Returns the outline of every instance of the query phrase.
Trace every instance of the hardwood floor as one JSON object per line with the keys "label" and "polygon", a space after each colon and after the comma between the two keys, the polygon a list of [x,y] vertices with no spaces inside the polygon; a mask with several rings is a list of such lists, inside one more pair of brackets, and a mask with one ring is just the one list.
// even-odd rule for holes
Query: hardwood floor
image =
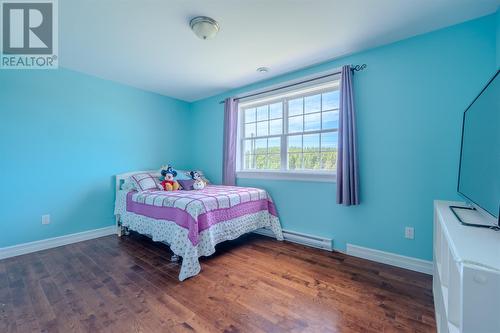
{"label": "hardwood floor", "polygon": [[202,273],[181,283],[177,278],[180,266],[169,261],[171,253],[165,245],[153,242],[145,237],[133,233],[121,239],[110,236],[0,261],[0,332],[226,332],[435,332],[435,325],[430,276],[343,255],[309,248],[256,235],[247,235],[236,241],[220,244],[216,255],[202,260]]}

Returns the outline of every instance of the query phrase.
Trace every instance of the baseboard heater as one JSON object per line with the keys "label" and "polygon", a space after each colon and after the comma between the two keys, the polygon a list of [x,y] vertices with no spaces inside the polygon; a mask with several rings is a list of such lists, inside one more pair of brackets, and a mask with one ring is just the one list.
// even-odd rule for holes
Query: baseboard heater
{"label": "baseboard heater", "polygon": [[[316,236],[287,230],[283,230],[283,235],[285,240],[288,241],[304,245],[329,251],[333,251],[333,240]],[[255,233],[275,238],[274,234],[270,229],[261,228],[253,232]]]}

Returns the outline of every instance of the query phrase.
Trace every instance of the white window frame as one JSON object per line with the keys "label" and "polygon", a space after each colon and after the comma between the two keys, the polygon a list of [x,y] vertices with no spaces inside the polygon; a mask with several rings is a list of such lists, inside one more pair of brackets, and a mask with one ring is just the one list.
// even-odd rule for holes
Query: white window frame
{"label": "white window frame", "polygon": [[[334,73],[328,77],[285,89],[281,89],[277,92],[266,94],[259,94],[259,96],[251,99],[240,100],[238,113],[237,160],[237,178],[269,179],[325,182],[336,182],[336,170],[287,170],[287,149],[282,147],[287,147],[288,127],[288,100],[324,93],[332,90],[332,85],[340,85],[340,74]],[[281,137],[281,152],[280,150],[281,162],[281,170],[243,170],[244,157],[242,152],[244,139],[242,135],[244,131],[245,122],[243,113],[243,109],[271,104],[283,101],[282,128],[282,133],[278,135],[268,135],[255,138],[266,138]],[[338,132],[338,128],[326,131],[321,129],[313,131],[305,131],[294,133],[291,135],[317,134],[333,132]]]}

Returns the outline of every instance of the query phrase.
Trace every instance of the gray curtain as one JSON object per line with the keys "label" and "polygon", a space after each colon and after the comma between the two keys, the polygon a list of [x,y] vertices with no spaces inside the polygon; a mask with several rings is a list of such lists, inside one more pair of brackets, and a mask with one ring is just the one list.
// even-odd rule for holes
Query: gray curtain
{"label": "gray curtain", "polygon": [[223,185],[236,185],[236,158],[237,140],[238,114],[238,102],[232,98],[227,98],[224,103],[225,107],[224,112],[224,129],[223,152]]}
{"label": "gray curtain", "polygon": [[336,200],[338,204],[347,205],[359,205],[359,191],[358,168],[357,153],[356,130],[356,121],[352,81],[353,74],[349,65],[342,67],[340,90],[339,111],[338,151],[337,164],[337,196]]}

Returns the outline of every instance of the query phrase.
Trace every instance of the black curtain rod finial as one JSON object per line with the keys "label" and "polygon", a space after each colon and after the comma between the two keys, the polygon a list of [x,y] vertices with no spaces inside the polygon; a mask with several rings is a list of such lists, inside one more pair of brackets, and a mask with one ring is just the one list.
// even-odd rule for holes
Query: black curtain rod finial
{"label": "black curtain rod finial", "polygon": [[365,64],[361,64],[363,65],[351,65],[351,70],[354,71],[361,71],[367,68],[367,65]]}

